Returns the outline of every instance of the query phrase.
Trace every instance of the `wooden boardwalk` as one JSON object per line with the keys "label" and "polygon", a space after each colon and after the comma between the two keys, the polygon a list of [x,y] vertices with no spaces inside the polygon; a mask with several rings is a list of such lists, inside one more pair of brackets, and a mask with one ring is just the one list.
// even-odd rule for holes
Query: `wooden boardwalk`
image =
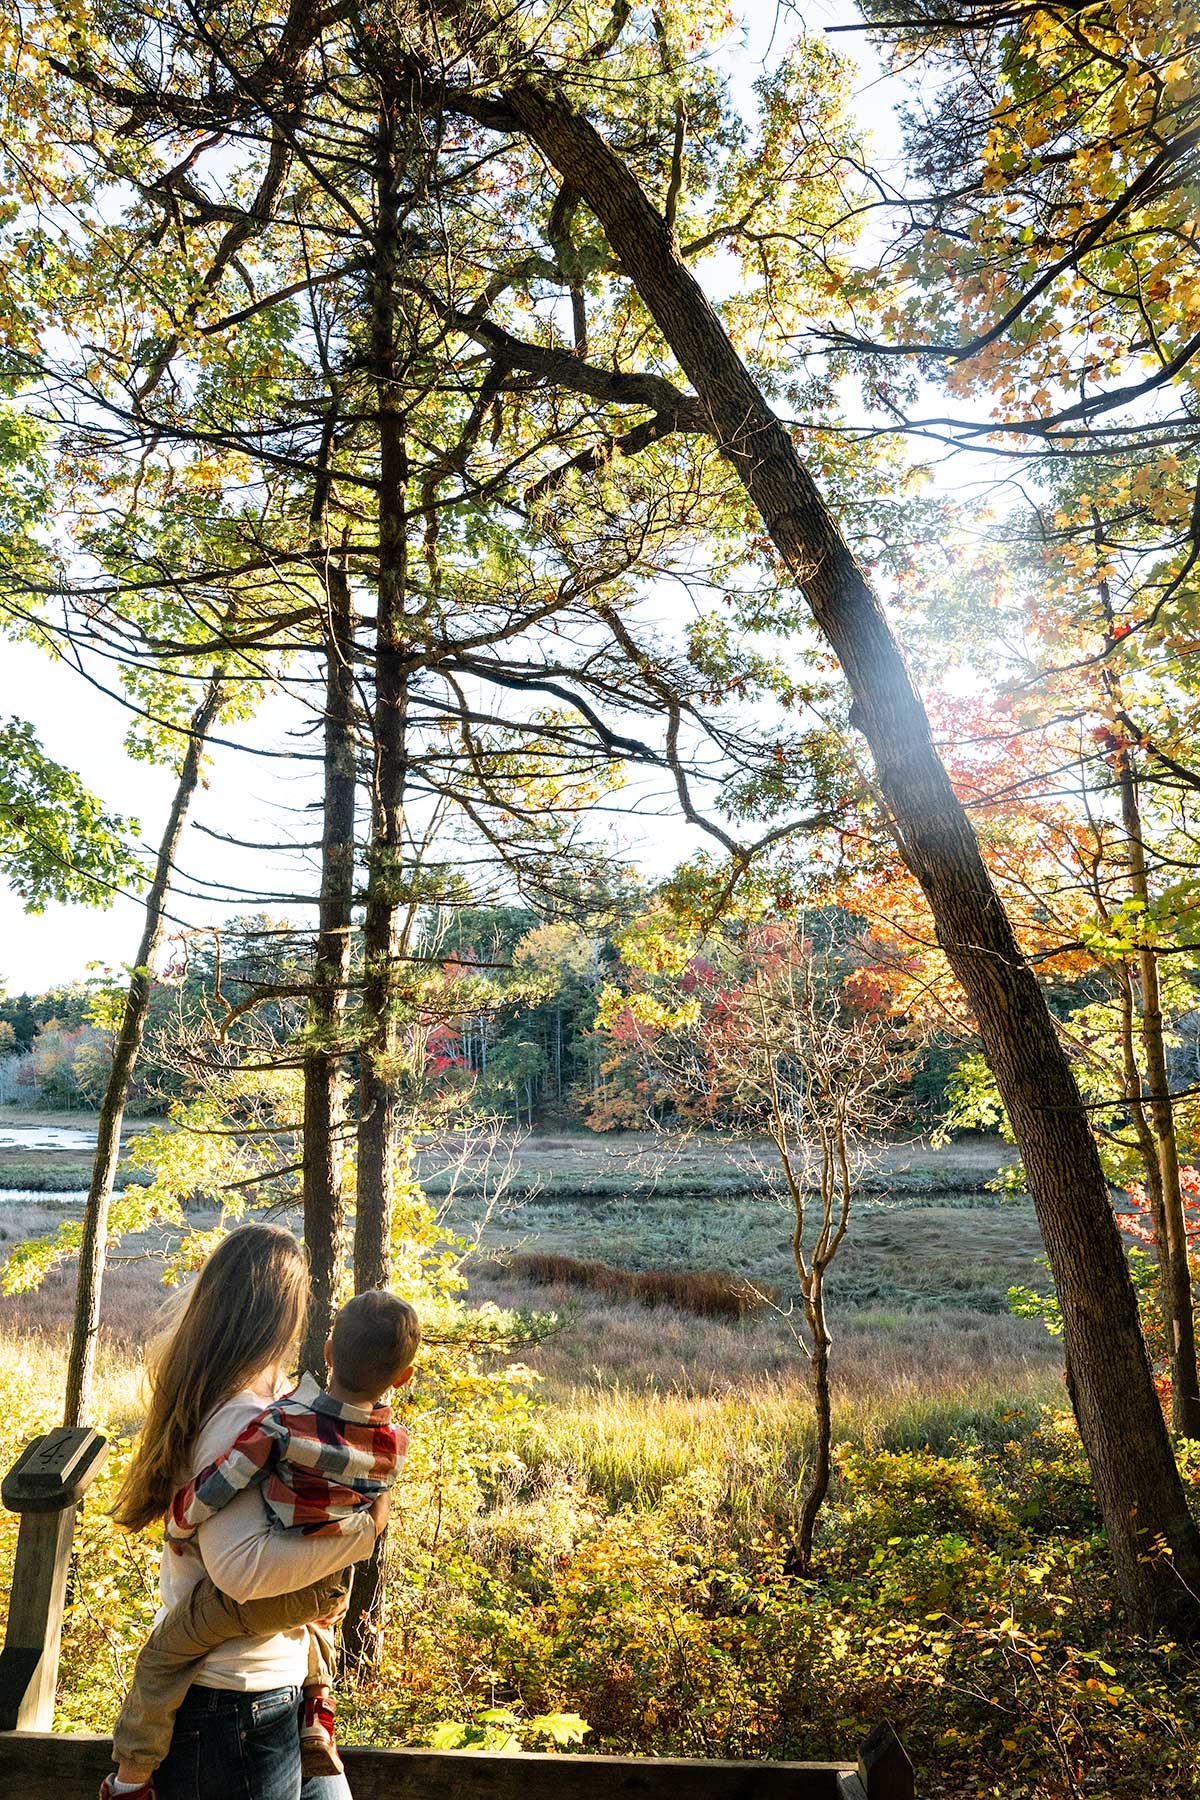
{"label": "wooden boardwalk", "polygon": [[[512,1755],[467,1751],[391,1750],[345,1747],[344,1755],[354,1800],[913,1800],[911,1776],[904,1752],[859,1765],[788,1762],[766,1763],[519,1753]],[[95,1800],[101,1778],[111,1770],[110,1743],[104,1738],[0,1732],[0,1795],[17,1800]]]}

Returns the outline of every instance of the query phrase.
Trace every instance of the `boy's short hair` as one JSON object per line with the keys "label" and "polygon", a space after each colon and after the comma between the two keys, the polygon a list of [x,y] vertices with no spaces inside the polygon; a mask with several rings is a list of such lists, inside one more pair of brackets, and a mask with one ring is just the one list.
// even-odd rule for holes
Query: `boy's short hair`
{"label": "boy's short hair", "polygon": [[418,1314],[408,1302],[385,1290],[372,1290],[355,1296],[341,1308],[332,1327],[330,1356],[333,1372],[340,1383],[355,1393],[382,1394],[400,1371],[411,1364],[421,1340],[421,1326]]}

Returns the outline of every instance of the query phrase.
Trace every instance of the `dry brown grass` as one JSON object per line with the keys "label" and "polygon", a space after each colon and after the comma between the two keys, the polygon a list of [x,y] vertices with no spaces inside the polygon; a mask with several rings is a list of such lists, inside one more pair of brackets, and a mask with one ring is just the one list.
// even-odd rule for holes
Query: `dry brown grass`
{"label": "dry brown grass", "polygon": [[[707,1417],[720,1441],[728,1428],[727,1407],[787,1416],[793,1439],[807,1416],[807,1365],[785,1307],[794,1287],[787,1212],[768,1199],[704,1200],[660,1193],[617,1200],[543,1199],[497,1210],[484,1225],[481,1248],[467,1263],[472,1299],[560,1315],[558,1327],[528,1358],[542,1378],[542,1391],[569,1438],[577,1414],[583,1438],[592,1407],[608,1408],[614,1431],[623,1395],[640,1417],[635,1433],[665,1444],[661,1426],[642,1414],[669,1397],[686,1436]],[[1036,1223],[1029,1206],[871,1205],[860,1210],[836,1267],[834,1375],[841,1408],[866,1432],[872,1414],[911,1420],[914,1433],[931,1406],[950,1419],[1013,1398],[1060,1393],[1060,1351],[1039,1326],[1009,1317],[1004,1296],[1009,1283],[1044,1281]],[[165,1237],[148,1235],[123,1244],[106,1277],[101,1333],[113,1365],[137,1361],[159,1322]],[[0,1299],[0,1334],[46,1348],[45,1367],[55,1366],[70,1318],[74,1270],[53,1273],[39,1293]],[[50,1202],[0,1205],[0,1245],[52,1230],[72,1209]],[[550,1139],[539,1153],[550,1163],[583,1155],[575,1140]],[[996,1145],[974,1145],[967,1160],[973,1173],[996,1158]],[[750,1285],[784,1296],[780,1306],[747,1304]],[[614,1161],[650,1148],[626,1144]]]}
{"label": "dry brown grass", "polygon": [[[514,1259],[471,1262],[471,1299],[529,1311],[554,1311],[560,1323],[526,1358],[541,1378],[541,1395],[564,1420],[600,1404],[612,1411],[620,1392],[640,1407],[668,1397],[679,1408],[700,1407],[689,1434],[712,1405],[777,1410],[790,1395],[787,1410],[807,1414],[807,1364],[785,1314],[769,1307],[742,1317],[702,1316],[671,1304],[649,1306],[627,1295],[606,1295],[568,1281],[534,1282]],[[840,1404],[857,1418],[917,1414],[928,1408],[1003,1397],[1054,1396],[1061,1392],[1060,1348],[1038,1325],[1001,1313],[879,1305],[834,1315],[834,1376]],[[148,1241],[110,1267],[104,1290],[102,1337],[105,1358],[114,1368],[136,1362],[157,1327],[165,1297],[156,1247]],[[75,1283],[73,1268],[54,1273],[33,1295],[0,1298],[0,1336],[41,1348],[45,1368],[60,1368]],[[25,1206],[21,1216],[40,1229],[54,1214]],[[546,1260],[570,1268],[574,1258]]]}
{"label": "dry brown grass", "polygon": [[[166,1240],[145,1236],[122,1248],[106,1268],[102,1300],[102,1339],[113,1351],[138,1355],[158,1327],[161,1312],[170,1297],[162,1282]],[[71,1319],[76,1273],[74,1263],[53,1270],[39,1289],[23,1295],[0,1295],[0,1334],[31,1339],[62,1340]],[[53,1234],[62,1219],[77,1215],[78,1210],[47,1202],[0,1207],[0,1256],[23,1238]]]}
{"label": "dry brown grass", "polygon": [[723,1271],[654,1270],[631,1271],[599,1261],[545,1252],[516,1254],[510,1261],[512,1275],[537,1287],[555,1286],[585,1290],[611,1301],[630,1301],[649,1308],[671,1307],[704,1319],[741,1319],[763,1310],[769,1298],[743,1279]]}
{"label": "dry brown grass", "polygon": [[[574,1279],[587,1260],[564,1254],[522,1258],[502,1252],[469,1259],[470,1298],[527,1311],[555,1311],[557,1327],[523,1358],[539,1374],[542,1404],[513,1435],[517,1463],[556,1492],[564,1476],[612,1502],[653,1502],[666,1486],[694,1470],[706,1470],[725,1495],[731,1514],[748,1521],[789,1514],[810,1454],[812,1413],[807,1362],[786,1312],[770,1305],[738,1316],[702,1315],[673,1303],[645,1304],[629,1271],[609,1266],[608,1293]],[[929,1221],[925,1254],[944,1236],[932,1260],[939,1298],[932,1304],[878,1304],[836,1311],[834,1321],[835,1434],[839,1441],[943,1449],[962,1438],[1001,1443],[1020,1433],[1019,1415],[1046,1400],[1063,1402],[1060,1349],[1038,1325],[1001,1313],[945,1304],[940,1256],[966,1252],[972,1213]],[[100,1383],[105,1416],[122,1429],[135,1424],[140,1406],[137,1370],[163,1304],[161,1243],[147,1237],[127,1246],[109,1271],[104,1292]],[[0,1300],[0,1354],[15,1347],[52,1412],[60,1396],[75,1271],[54,1273],[38,1293]],[[62,1216],[62,1208],[25,1206],[0,1213],[0,1231],[43,1230]],[[922,1233],[909,1213],[902,1239],[889,1243],[891,1257],[919,1258]],[[666,1211],[658,1221],[660,1255],[676,1249]],[[1001,1247],[987,1233],[970,1248],[981,1257],[995,1256]],[[676,1278],[668,1283],[676,1299],[696,1284]],[[545,1280],[531,1280],[530,1261]]]}
{"label": "dry brown grass", "polygon": [[[667,1196],[622,1202],[541,1202],[502,1210],[485,1225],[481,1252],[467,1262],[473,1298],[560,1314],[560,1328],[530,1357],[554,1398],[617,1384],[634,1391],[704,1396],[731,1393],[747,1384],[802,1379],[806,1365],[785,1312],[746,1304],[749,1285],[787,1297],[795,1289],[786,1213],[769,1200],[698,1203]],[[886,1394],[898,1401],[970,1383],[1001,1393],[1057,1381],[1060,1352],[1039,1326],[1010,1318],[1004,1297],[1009,1283],[1044,1281],[1037,1228],[1030,1207],[867,1207],[857,1215],[837,1264],[833,1312],[835,1378],[855,1405]],[[161,1279],[165,1239],[149,1235],[123,1244],[106,1277],[102,1332],[112,1351],[137,1355],[156,1328],[164,1296]],[[60,1340],[70,1319],[74,1270],[53,1273],[39,1293],[0,1299],[0,1332]],[[52,1230],[72,1209],[49,1202],[0,1205],[0,1245]]]}

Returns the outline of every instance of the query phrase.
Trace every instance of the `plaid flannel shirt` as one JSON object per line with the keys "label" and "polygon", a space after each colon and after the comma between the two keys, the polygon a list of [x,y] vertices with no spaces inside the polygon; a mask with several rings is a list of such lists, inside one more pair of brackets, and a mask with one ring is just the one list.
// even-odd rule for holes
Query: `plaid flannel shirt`
{"label": "plaid flannel shirt", "polygon": [[264,1501],[278,1524],[314,1535],[342,1533],[351,1516],[360,1512],[394,1482],[407,1447],[407,1432],[392,1423],[389,1406],[358,1407],[333,1399],[307,1374],[293,1391],[271,1405],[244,1429],[230,1448],[175,1495],[167,1521],[167,1536],[176,1543],[190,1539],[201,1524],[252,1483],[261,1482]]}

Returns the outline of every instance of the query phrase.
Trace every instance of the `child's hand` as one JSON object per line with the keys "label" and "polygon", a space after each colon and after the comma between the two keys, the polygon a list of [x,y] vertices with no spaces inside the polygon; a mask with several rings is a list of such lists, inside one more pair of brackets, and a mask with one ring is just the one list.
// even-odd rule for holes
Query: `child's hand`
{"label": "child's hand", "polygon": [[372,1501],[368,1510],[374,1523],[376,1539],[380,1538],[387,1527],[390,1514],[390,1492],[385,1490]]}
{"label": "child's hand", "polygon": [[348,1588],[345,1593],[322,1617],[314,1622],[320,1625],[333,1629],[348,1613],[350,1602],[350,1593]]}

